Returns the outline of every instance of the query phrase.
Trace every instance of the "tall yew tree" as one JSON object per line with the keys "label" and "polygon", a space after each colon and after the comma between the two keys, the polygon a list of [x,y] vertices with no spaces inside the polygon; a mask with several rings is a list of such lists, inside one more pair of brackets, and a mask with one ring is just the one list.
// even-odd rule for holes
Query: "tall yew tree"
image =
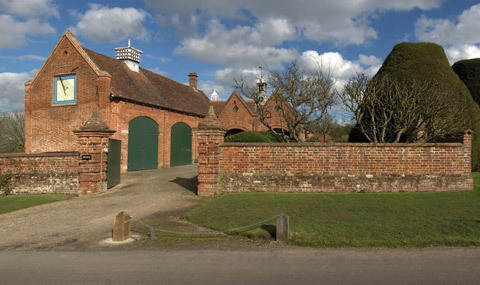
{"label": "tall yew tree", "polygon": [[347,107],[354,115],[357,125],[351,133],[350,141],[395,142],[401,141],[420,142],[433,142],[459,140],[464,129],[471,129],[475,131],[472,148],[472,169],[478,169],[479,163],[480,137],[480,108],[473,100],[468,90],[458,77],[450,66],[442,47],[432,43],[402,43],[395,46],[375,76],[369,79],[361,75],[351,80],[341,94],[342,99]]}

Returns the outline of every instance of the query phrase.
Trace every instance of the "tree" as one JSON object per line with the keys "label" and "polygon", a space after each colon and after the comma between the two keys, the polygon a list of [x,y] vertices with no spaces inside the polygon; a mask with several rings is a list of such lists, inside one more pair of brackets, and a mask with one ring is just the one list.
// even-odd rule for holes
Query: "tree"
{"label": "tree", "polygon": [[[461,138],[461,133],[467,129],[473,129],[474,133],[472,141],[472,170],[478,169],[480,161],[480,108],[473,100],[468,90],[455,73],[449,63],[442,47],[432,43],[401,43],[394,47],[377,73],[372,79],[361,79],[357,78],[350,82],[342,93],[345,97],[349,91],[352,95],[358,90],[357,102],[354,102],[350,109],[363,111],[363,118],[355,117],[357,125],[352,131],[349,140],[354,141],[375,141],[375,136],[379,142],[407,141],[422,142],[449,141]],[[375,126],[370,133],[370,140],[365,136],[365,132],[361,131],[361,127],[368,129],[372,120],[376,120]],[[369,113],[361,108],[370,105],[376,108]],[[378,139],[378,133],[382,134],[384,128],[386,134],[384,139]],[[366,98],[361,97],[363,91]],[[383,100],[390,101],[387,105]],[[382,116],[389,119],[385,121]],[[360,102],[360,106],[354,106]]]}
{"label": "tree", "polygon": [[15,152],[23,152],[25,139],[24,134],[24,119],[25,115],[23,111],[15,111],[0,113],[0,153]]}
{"label": "tree", "polygon": [[480,105],[480,58],[473,59],[463,60],[457,62],[453,64],[452,68],[469,90],[473,99],[476,103]]}
{"label": "tree", "polygon": [[469,116],[465,116],[465,111],[471,108],[468,101],[463,98],[451,101],[451,97],[455,97],[451,90],[440,83],[433,80],[421,79],[403,80],[387,77],[389,76],[377,77],[372,80],[362,73],[348,82],[339,96],[342,102],[357,123],[357,128],[366,140],[376,143],[405,141],[410,142],[443,141],[453,140],[470,125]]}
{"label": "tree", "polygon": [[[239,81],[235,80],[235,87],[246,97],[255,100],[259,120],[272,132],[283,137],[287,141],[302,141],[302,136],[303,132],[313,130],[315,125],[328,117],[328,111],[335,102],[336,95],[332,80],[325,75],[319,68],[313,72],[309,72],[300,68],[296,62],[291,62],[282,70],[274,70],[269,73],[268,81],[274,91],[269,100],[265,105],[263,92],[256,86],[252,86],[248,84],[243,80]],[[274,129],[270,121],[272,117],[272,112],[278,112],[280,116],[282,126],[281,130]],[[274,102],[274,104],[269,104],[269,102]]]}

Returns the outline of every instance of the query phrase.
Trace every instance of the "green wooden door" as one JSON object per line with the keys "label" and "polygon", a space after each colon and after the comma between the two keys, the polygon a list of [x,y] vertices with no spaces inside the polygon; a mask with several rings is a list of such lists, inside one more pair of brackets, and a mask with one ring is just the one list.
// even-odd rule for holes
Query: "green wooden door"
{"label": "green wooden door", "polygon": [[185,123],[180,122],[172,126],[171,131],[171,141],[170,162],[170,166],[177,166],[191,164],[192,162],[192,131],[190,127]]}
{"label": "green wooden door", "polygon": [[107,170],[107,189],[112,187],[120,183],[120,176],[121,154],[121,140],[109,139],[108,151]]}
{"label": "green wooden door", "polygon": [[150,169],[154,169],[158,168],[158,124],[150,118],[141,116],[134,119],[129,122],[128,151],[128,165],[127,170],[130,171]]}

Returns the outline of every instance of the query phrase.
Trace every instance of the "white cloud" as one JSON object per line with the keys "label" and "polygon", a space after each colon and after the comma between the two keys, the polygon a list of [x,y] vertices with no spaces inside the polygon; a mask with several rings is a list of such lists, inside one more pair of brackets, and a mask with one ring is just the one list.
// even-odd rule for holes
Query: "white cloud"
{"label": "white cloud", "polygon": [[316,71],[321,70],[323,73],[332,78],[335,86],[339,91],[347,81],[357,74],[364,73],[369,76],[374,76],[382,64],[382,60],[372,55],[368,56],[361,54],[358,60],[354,61],[346,60],[339,52],[327,52],[320,54],[316,51],[311,50],[309,51],[303,52],[298,61],[299,67],[307,71]]}
{"label": "white cloud", "polygon": [[243,81],[247,84],[254,83],[259,76],[259,69],[237,68],[228,67],[223,69],[217,70],[214,77],[216,85],[225,86],[229,86],[233,88],[236,85],[235,80],[239,82]]}
{"label": "white cloud", "polygon": [[213,91],[215,88],[215,92],[219,95],[219,99],[222,100],[227,100],[231,93],[233,89],[231,88],[225,88],[225,86],[214,84],[213,82],[209,81],[199,81],[199,89],[203,91],[208,98],[210,98]]}
{"label": "white cloud", "polygon": [[42,62],[46,60],[46,57],[35,55],[22,55],[24,56],[19,56],[18,59],[24,61],[22,60],[33,61],[42,61]]}
{"label": "white cloud", "polygon": [[[182,54],[186,54],[198,60],[224,65],[248,67],[252,66],[265,65],[276,67],[282,62],[290,61],[297,57],[298,53],[295,49],[277,48],[273,46],[286,40],[290,40],[294,38],[294,33],[292,28],[288,26],[287,22],[281,19],[269,19],[253,27],[247,26],[238,26],[230,30],[216,20],[212,21],[209,25],[209,29],[205,36],[184,39],[175,52]],[[280,28],[275,30],[273,35],[263,37],[263,30],[272,25],[278,23]]]}
{"label": "white cloud", "polygon": [[25,92],[24,83],[29,80],[34,78],[38,70],[33,70],[29,72],[18,73],[14,73],[8,72],[0,73],[0,86],[3,86],[0,89],[0,109],[12,110],[15,109],[23,109],[24,107]]}
{"label": "white cloud", "polygon": [[450,64],[452,64],[460,60],[467,59],[476,58],[480,58],[480,46],[476,45],[457,45],[445,49],[446,54],[449,60]]}
{"label": "white cloud", "polygon": [[168,72],[165,71],[160,69],[161,68],[156,67],[151,71],[158,74],[159,74],[163,76],[167,76]]}
{"label": "white cloud", "polygon": [[36,19],[24,21],[18,21],[13,17],[9,15],[0,15],[0,33],[1,37],[0,44],[0,49],[9,48],[13,48],[18,47],[24,44],[29,36],[45,35],[52,34],[56,31],[48,23],[37,20]]}
{"label": "white cloud", "polygon": [[475,44],[480,43],[480,35],[479,31],[480,23],[480,4],[477,4],[464,11],[459,15],[457,20],[453,21],[448,19],[430,19],[424,16],[423,16],[415,23],[415,33],[417,38],[423,41],[428,41],[440,44],[455,45],[459,43],[466,44]]}
{"label": "white cloud", "polygon": [[288,0],[241,0],[237,1],[221,0],[198,0],[193,2],[185,0],[146,0],[147,5],[154,8],[159,12],[164,23],[168,23],[183,31],[195,32],[204,20],[213,17],[217,17],[222,20],[227,19],[237,19],[255,21],[272,18],[285,20],[300,33],[312,40],[320,42],[327,41],[332,41],[339,44],[361,44],[372,38],[376,38],[377,34],[370,25],[369,18],[385,11],[407,11],[416,8],[427,10],[439,7],[443,0],[364,0],[360,1],[342,0],[328,0],[323,1],[313,0],[292,1]]}
{"label": "white cloud", "polygon": [[366,73],[369,75],[373,75],[378,70],[382,63],[380,59],[372,55],[368,56],[361,54],[357,61],[351,61],[344,59],[340,53],[336,52],[327,52],[320,54],[316,51],[311,50],[303,52],[298,62],[300,67],[308,71],[315,71],[319,69],[324,73],[334,78],[339,79],[347,80],[359,73]]}
{"label": "white cloud", "polygon": [[52,17],[60,18],[59,12],[57,6],[52,3],[52,0],[0,0],[0,11],[27,19]]}
{"label": "white cloud", "polygon": [[148,37],[148,33],[143,24],[149,15],[148,13],[141,9],[129,8],[120,8],[116,7],[112,8],[98,4],[89,4],[90,9],[83,14],[78,15],[80,19],[76,26],[71,28],[72,32],[81,34],[89,40],[99,42],[118,42],[124,40],[129,37],[139,39],[146,40]]}

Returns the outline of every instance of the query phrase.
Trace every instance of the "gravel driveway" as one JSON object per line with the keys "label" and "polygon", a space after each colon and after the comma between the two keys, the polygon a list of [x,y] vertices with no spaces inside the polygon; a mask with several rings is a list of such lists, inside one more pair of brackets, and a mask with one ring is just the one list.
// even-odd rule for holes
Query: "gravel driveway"
{"label": "gravel driveway", "polygon": [[114,218],[120,211],[124,211],[135,218],[141,218],[155,213],[179,210],[198,204],[198,199],[195,193],[197,186],[197,164],[178,167],[133,172],[121,174],[122,182],[105,193],[73,198],[68,200],[38,206],[0,215],[0,249],[40,250],[45,249],[68,250],[97,248],[101,240],[110,237]]}

